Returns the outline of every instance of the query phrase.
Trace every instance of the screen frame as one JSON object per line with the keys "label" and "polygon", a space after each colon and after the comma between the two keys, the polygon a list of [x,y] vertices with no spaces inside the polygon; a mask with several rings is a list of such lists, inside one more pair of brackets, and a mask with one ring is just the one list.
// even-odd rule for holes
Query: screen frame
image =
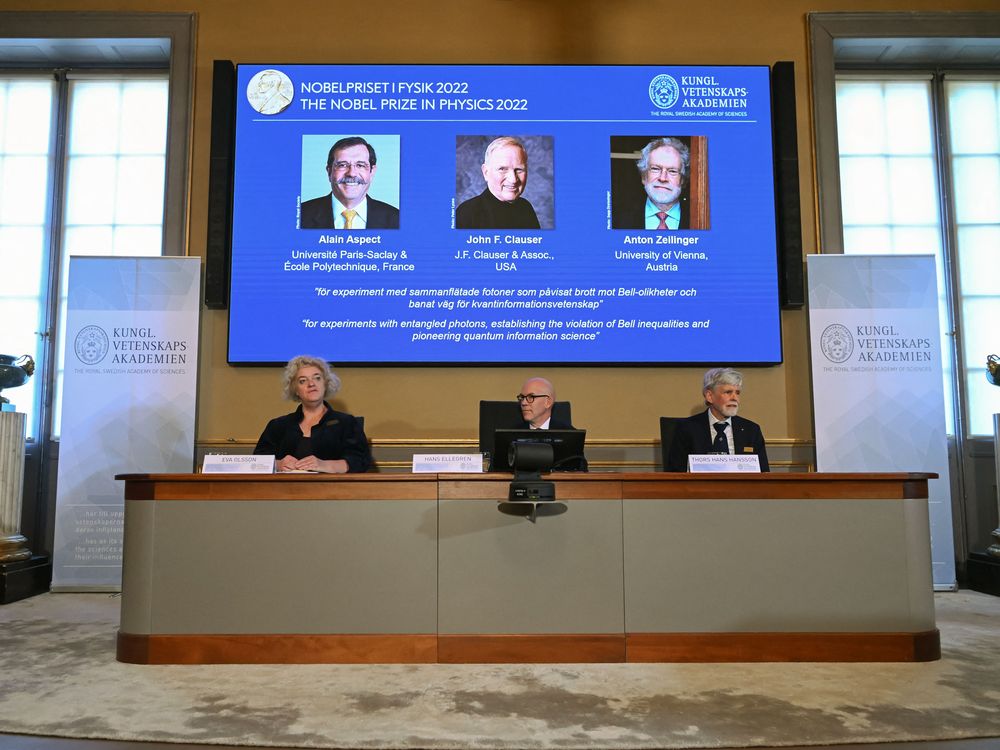
{"label": "screen frame", "polygon": [[[778,316],[775,333],[776,359],[723,359],[730,365],[744,367],[777,367],[785,363],[784,327],[781,314],[784,308],[781,294],[784,272],[782,263],[780,225],[783,206],[779,200],[778,185],[780,151],[778,146],[777,113],[774,63],[673,63],[647,62],[607,64],[599,63],[556,63],[546,64],[520,63],[505,65],[489,63],[415,62],[387,63],[340,62],[322,63],[285,62],[237,62],[233,96],[238,100],[242,89],[238,79],[240,67],[314,66],[318,67],[347,68],[356,65],[387,68],[422,68],[439,67],[462,68],[579,68],[598,67],[607,69],[649,67],[682,68],[759,68],[767,71],[769,128],[772,175],[771,181],[774,230],[774,268],[775,292],[773,304]],[[527,360],[423,360],[413,361],[357,360],[339,360],[329,356],[331,363],[338,367],[410,368],[439,367],[484,368],[530,366],[544,367],[591,368],[620,367],[624,368],[707,367],[717,365],[720,359],[642,361],[609,359],[598,361],[550,359],[538,358]],[[286,362],[276,359],[246,360],[231,360],[232,306],[227,304],[226,360],[230,367],[282,367]],[[227,296],[231,297],[233,270],[236,260],[231,250],[234,228],[230,227],[228,268],[229,274]],[[235,112],[231,124],[233,132],[233,167],[236,159],[236,119]],[[230,194],[231,211],[236,198],[235,179]],[[359,125],[364,125],[365,119],[359,119]]]}

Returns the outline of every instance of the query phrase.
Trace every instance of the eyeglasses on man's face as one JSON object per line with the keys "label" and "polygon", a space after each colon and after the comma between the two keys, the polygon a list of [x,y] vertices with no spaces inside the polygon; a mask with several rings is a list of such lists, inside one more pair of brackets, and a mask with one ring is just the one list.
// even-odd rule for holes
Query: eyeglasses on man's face
{"label": "eyeglasses on man's face", "polygon": [[530,393],[528,394],[519,394],[515,397],[519,403],[526,402],[529,404],[533,403],[536,398],[550,398],[549,394],[538,394]]}
{"label": "eyeglasses on man's face", "polygon": [[336,161],[332,163],[333,171],[345,171],[352,166],[358,171],[366,172],[370,170],[372,165],[365,161],[347,162],[349,161]]}
{"label": "eyeglasses on man's face", "polygon": [[677,180],[681,175],[681,170],[676,168],[657,166],[648,166],[646,172],[651,176],[658,178],[668,178],[672,180]]}

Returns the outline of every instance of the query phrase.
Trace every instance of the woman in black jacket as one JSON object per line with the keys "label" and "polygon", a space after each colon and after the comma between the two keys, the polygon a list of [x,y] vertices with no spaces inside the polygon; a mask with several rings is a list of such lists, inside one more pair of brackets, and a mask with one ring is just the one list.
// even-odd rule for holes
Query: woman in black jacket
{"label": "woman in black jacket", "polygon": [[283,382],[284,397],[301,403],[295,412],[271,420],[265,428],[254,450],[254,454],[275,455],[277,471],[313,471],[331,473],[364,472],[370,468],[372,459],[367,439],[360,420],[351,415],[333,410],[326,401],[340,390],[340,379],[331,371],[327,362],[321,358],[302,355],[292,359],[285,368]]}

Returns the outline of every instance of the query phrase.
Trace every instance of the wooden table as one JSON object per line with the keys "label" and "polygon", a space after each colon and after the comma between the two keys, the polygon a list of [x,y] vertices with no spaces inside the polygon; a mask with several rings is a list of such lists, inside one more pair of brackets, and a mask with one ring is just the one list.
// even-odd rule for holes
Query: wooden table
{"label": "wooden table", "polygon": [[125,475],[125,540],[119,660],[134,663],[259,663],[749,661],[927,661],[941,656],[933,609],[926,474],[740,474],[595,473],[552,475],[564,513],[530,519],[499,512],[512,480],[507,474],[233,475]]}

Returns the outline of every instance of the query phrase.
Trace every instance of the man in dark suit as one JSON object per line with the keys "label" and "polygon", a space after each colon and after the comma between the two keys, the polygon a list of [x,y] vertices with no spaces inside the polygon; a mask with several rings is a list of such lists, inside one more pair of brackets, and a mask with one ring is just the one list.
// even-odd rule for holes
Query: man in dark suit
{"label": "man in dark suit", "polygon": [[303,202],[300,211],[300,228],[339,229],[399,229],[399,210],[390,204],[371,198],[367,194],[375,175],[377,158],[374,148],[361,137],[348,137],[337,141],[329,151],[326,169],[331,186],[331,194]]}
{"label": "man in dark suit", "polygon": [[679,421],[669,451],[665,471],[686,472],[688,467],[688,456],[694,454],[727,453],[741,455],[757,454],[762,472],[769,472],[769,467],[763,435],[759,425],[736,415],[739,408],[743,377],[741,373],[731,368],[715,368],[705,373],[703,384],[703,394],[708,410]]}
{"label": "man in dark suit", "polygon": [[690,218],[682,194],[687,184],[690,170],[690,150],[686,144],[674,137],[658,137],[647,143],[636,163],[647,198],[643,204],[628,202],[622,206],[620,201],[615,204],[612,219],[612,228],[619,229],[675,230],[689,228]]}

